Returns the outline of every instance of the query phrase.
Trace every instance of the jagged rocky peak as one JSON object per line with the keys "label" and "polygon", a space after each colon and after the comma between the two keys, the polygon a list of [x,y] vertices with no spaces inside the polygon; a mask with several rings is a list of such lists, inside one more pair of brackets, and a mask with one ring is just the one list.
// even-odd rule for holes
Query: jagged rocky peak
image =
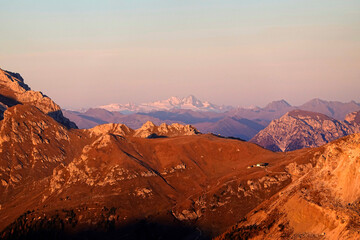
{"label": "jagged rocky peak", "polygon": [[44,95],[40,92],[31,90],[29,86],[25,84],[23,79],[20,74],[7,71],[0,69],[0,108],[0,112],[1,118],[6,108],[19,104],[28,104],[32,105],[36,107],[46,114],[50,116],[60,123],[69,128],[77,128],[75,124],[63,116],[61,109],[57,104],[48,97]]}
{"label": "jagged rocky peak", "polygon": [[157,126],[153,123],[151,121],[147,121],[143,126],[136,130],[135,131],[134,136],[137,137],[147,138],[163,136],[164,137],[171,137],[185,135],[195,135],[199,133],[199,131],[194,127],[190,125],[183,125],[178,123],[174,123],[170,125],[163,123],[159,126]]}
{"label": "jagged rocky peak", "polygon": [[110,111],[120,112],[128,114],[129,113],[140,112],[163,111],[167,111],[177,109],[184,109],[196,111],[211,112],[224,112],[232,108],[228,106],[218,106],[207,101],[202,101],[198,99],[192,95],[183,98],[175,97],[174,96],[164,100],[160,100],[152,102],[143,103],[137,104],[115,104],[115,103],[98,107]]}
{"label": "jagged rocky peak", "polygon": [[360,111],[357,111],[350,113],[347,115],[346,114],[345,121],[351,124],[355,124],[360,125]]}
{"label": "jagged rocky peak", "polygon": [[128,136],[133,135],[134,131],[134,130],[130,128],[123,124],[120,124],[110,123],[108,124],[104,124],[96,126],[93,128],[86,130],[87,131],[90,133],[90,136],[99,136],[107,134],[112,134],[122,136]]}
{"label": "jagged rocky peak", "polygon": [[148,121],[147,122],[143,124],[141,128],[137,130],[147,130],[152,129],[157,126],[153,123],[154,122]]}
{"label": "jagged rocky peak", "polygon": [[193,95],[189,95],[189,96],[183,99],[182,100],[183,103],[185,104],[189,104],[199,107],[203,107],[205,104],[194,96]]}
{"label": "jagged rocky peak", "polygon": [[14,73],[4,70],[0,68],[0,84],[8,86],[12,90],[15,92],[23,92],[29,90],[30,90],[30,87],[29,86],[25,84],[23,79],[19,73]]}
{"label": "jagged rocky peak", "polygon": [[170,125],[163,123],[158,126],[150,121],[145,122],[139,129],[134,130],[130,128],[124,124],[120,124],[112,123],[99,125],[93,128],[84,131],[89,133],[90,137],[100,137],[109,134],[116,135],[124,137],[138,137],[145,138],[166,137],[170,137],[186,135],[195,135],[199,133],[197,129],[190,125],[183,125],[178,123],[174,123]]}
{"label": "jagged rocky peak", "polygon": [[303,148],[314,147],[320,146],[324,144],[344,136],[355,133],[360,131],[360,127],[331,118],[323,114],[319,113],[301,110],[294,110],[285,114],[279,119],[274,120],[264,129],[254,136],[250,141],[273,151],[290,151]]}

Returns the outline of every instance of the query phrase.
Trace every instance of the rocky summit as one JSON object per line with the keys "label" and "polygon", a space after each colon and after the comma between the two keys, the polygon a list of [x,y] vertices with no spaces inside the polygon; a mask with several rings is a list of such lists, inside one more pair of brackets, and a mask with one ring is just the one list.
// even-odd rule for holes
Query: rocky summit
{"label": "rocky summit", "polygon": [[1,119],[5,110],[9,107],[14,106],[18,104],[26,104],[31,105],[36,107],[53,118],[60,123],[69,128],[76,128],[76,125],[63,116],[62,112],[59,106],[48,97],[39,92],[31,90],[29,86],[25,84],[23,79],[20,74],[7,71],[0,69],[0,115]]}
{"label": "rocky summit", "polygon": [[250,141],[270,150],[275,151],[290,151],[303,148],[316,147],[324,144],[344,136],[358,132],[360,132],[360,125],[355,121],[356,117],[356,113],[352,113],[346,117],[347,121],[342,121],[334,119],[323,114],[301,110],[294,110],[287,113],[280,118],[272,121],[266,128],[262,130],[250,140]]}
{"label": "rocky summit", "polygon": [[[51,99],[39,93],[31,93],[19,75],[3,71],[1,95],[3,116],[0,122],[0,239],[209,239],[215,237],[227,239],[296,239],[300,238],[311,239],[356,239],[360,238],[359,221],[359,152],[360,136],[355,134],[317,148],[304,149],[287,153],[270,151],[252,143],[220,137],[210,134],[200,134],[191,125],[146,123],[137,129],[130,128],[123,124],[103,124],[90,129],[75,129],[49,114],[59,108]],[[333,120],[323,115],[303,117],[303,113],[293,112],[286,117],[309,122],[314,121],[323,122]],[[35,94],[40,98],[24,98],[30,94]]]}

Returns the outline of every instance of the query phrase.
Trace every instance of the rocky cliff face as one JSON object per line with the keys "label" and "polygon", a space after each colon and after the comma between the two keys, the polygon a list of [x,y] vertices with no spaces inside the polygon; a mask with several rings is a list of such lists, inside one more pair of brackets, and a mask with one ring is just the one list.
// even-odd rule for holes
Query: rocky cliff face
{"label": "rocky cliff face", "polygon": [[26,104],[19,104],[7,109],[4,113],[4,118],[0,122],[0,175],[1,185],[0,189],[5,190],[19,185],[24,182],[37,180],[51,173],[52,169],[60,164],[64,164],[70,161],[72,155],[70,150],[73,139],[78,139],[75,135],[69,132],[63,125],[59,124],[53,119],[45,114],[36,107]]}
{"label": "rocky cliff face", "polygon": [[286,172],[291,175],[292,183],[264,202],[248,214],[245,218],[217,239],[341,239],[358,239],[360,234],[360,187],[359,183],[360,177],[360,160],[360,135],[356,134],[341,139],[316,150],[312,157],[311,164],[289,164],[286,168]]}
{"label": "rocky cliff face", "polygon": [[63,116],[62,112],[59,106],[48,97],[44,95],[40,92],[32,91],[29,86],[25,84],[23,78],[18,73],[14,73],[0,69],[0,116],[2,116],[4,111],[9,107],[19,104],[28,104],[36,107],[53,118],[60,123],[69,128],[76,128],[76,125]]}
{"label": "rocky cliff face", "polygon": [[344,136],[360,131],[359,125],[348,122],[338,121],[323,114],[299,110],[294,110],[287,113],[279,119],[272,121],[266,128],[261,131],[253,138],[250,141],[273,151],[290,151],[303,148],[316,147],[324,144]]}

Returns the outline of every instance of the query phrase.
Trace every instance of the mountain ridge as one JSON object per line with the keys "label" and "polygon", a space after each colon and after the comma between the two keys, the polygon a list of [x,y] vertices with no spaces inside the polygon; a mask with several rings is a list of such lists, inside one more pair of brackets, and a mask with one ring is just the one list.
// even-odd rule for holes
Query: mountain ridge
{"label": "mountain ridge", "polygon": [[359,229],[360,220],[359,215],[359,200],[360,188],[358,183],[359,171],[353,170],[359,168],[359,159],[360,134],[354,134],[337,140],[316,149],[315,153],[309,156],[311,159],[309,163],[298,164],[289,164],[285,170],[291,175],[292,183],[248,213],[243,219],[216,238],[217,240],[230,239],[349,239],[358,239],[360,234]]}
{"label": "mountain ridge", "polygon": [[1,118],[6,108],[14,106],[18,104],[30,104],[34,105],[42,111],[50,116],[60,123],[69,128],[77,128],[76,124],[72,122],[64,116],[59,105],[58,105],[48,97],[40,92],[34,91],[26,84],[25,84],[23,79],[19,73],[14,73],[0,69],[0,100],[1,104],[0,113]]}
{"label": "mountain ridge", "polygon": [[[177,124],[157,126],[149,121],[136,130],[121,124],[103,124],[90,129],[80,129],[68,128],[37,107],[39,102],[31,101],[6,107],[0,120],[0,238],[7,239],[209,239],[223,233],[230,228],[228,237],[235,236],[239,232],[245,236],[256,236],[294,238],[306,236],[318,238],[324,235],[335,238],[346,236],[355,239],[359,238],[359,195],[360,191],[358,167],[360,135],[354,134],[318,148],[306,149],[284,153],[272,152],[252,143],[219,137],[211,134],[196,134],[194,127]],[[296,222],[299,217],[293,207],[301,208],[301,223]],[[231,119],[245,124],[247,120]],[[300,117],[292,112],[289,117]],[[348,120],[358,119],[353,114]],[[328,118],[319,116],[319,120]]]}
{"label": "mountain ridge", "polygon": [[[110,111],[103,109],[89,109],[84,112],[69,111],[65,110],[64,114],[76,123],[81,128],[90,128],[100,124],[108,123],[112,122],[125,124],[133,128],[138,128],[147,121],[151,121],[157,124],[164,122],[168,124],[177,122],[183,124],[191,124],[198,128],[201,132],[219,134],[226,137],[235,137],[250,140],[261,130],[267,126],[271,121],[279,118],[290,111],[298,109],[302,110],[313,109],[318,109],[319,112],[341,121],[345,118],[346,114],[355,111],[360,110],[360,105],[353,101],[348,103],[343,103],[335,101],[328,101],[317,99],[313,99],[299,106],[292,106],[283,99],[271,102],[262,108],[258,107],[246,108],[234,108],[226,112],[204,111],[196,111],[193,109],[183,109],[179,108],[168,110],[155,111],[123,114],[117,111]],[[190,97],[189,102],[194,101]],[[177,103],[181,102],[178,99]]]}
{"label": "mountain ridge", "polygon": [[337,120],[321,113],[313,112],[302,110],[292,110],[281,117],[272,121],[267,127],[257,133],[250,141],[273,151],[290,151],[303,148],[312,147],[317,147],[344,136],[355,133],[360,132],[360,125],[351,120],[356,118],[356,112],[350,114],[347,118],[350,122]]}
{"label": "mountain ridge", "polygon": [[248,107],[221,106],[210,103],[207,101],[202,101],[193,96],[192,94],[187,97],[182,98],[176,97],[171,97],[165,100],[160,100],[152,102],[137,104],[127,103],[129,104],[112,104],[95,107],[98,108],[105,109],[112,112],[119,112],[127,114],[136,113],[147,113],[159,111],[188,110],[203,112],[211,112],[224,113],[228,112],[227,115],[235,116],[252,120],[255,119],[259,119],[272,120],[281,116],[287,112],[296,109],[305,110],[322,113],[338,120],[344,120],[346,114],[353,111],[360,110],[360,103],[357,103],[353,100],[348,102],[330,101],[317,98],[314,98],[298,106],[293,106],[283,99],[270,102],[263,107],[254,106]]}

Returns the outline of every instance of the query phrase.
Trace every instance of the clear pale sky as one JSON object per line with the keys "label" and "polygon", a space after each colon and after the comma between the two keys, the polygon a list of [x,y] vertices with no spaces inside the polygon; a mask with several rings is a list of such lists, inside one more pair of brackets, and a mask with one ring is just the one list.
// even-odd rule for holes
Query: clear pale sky
{"label": "clear pale sky", "polygon": [[218,0],[147,0],[102,1],[80,0],[22,0],[12,1],[1,1],[0,16],[0,68],[21,73],[27,83],[35,90],[41,90],[64,108],[79,108],[113,103],[142,102],[165,99],[171,96],[186,96],[190,94],[217,104],[228,104],[238,106],[258,105],[262,106],[273,100],[286,99],[290,104],[297,105],[316,97],[327,100],[360,101],[360,0]]}

